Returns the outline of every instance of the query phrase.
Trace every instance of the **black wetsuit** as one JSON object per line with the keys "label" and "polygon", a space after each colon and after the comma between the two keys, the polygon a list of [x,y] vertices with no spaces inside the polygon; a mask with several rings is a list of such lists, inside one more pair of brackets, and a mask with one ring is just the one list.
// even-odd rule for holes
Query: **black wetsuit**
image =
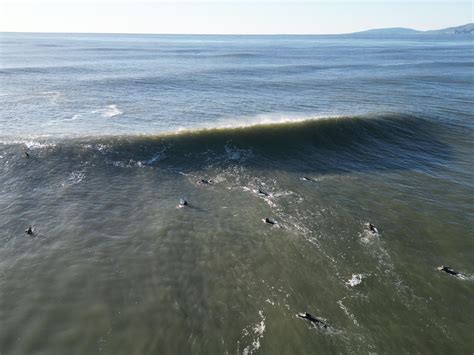
{"label": "black wetsuit", "polygon": [[451,275],[456,276],[460,274],[460,273],[454,270],[450,267],[445,266],[439,271],[443,271]]}
{"label": "black wetsuit", "polygon": [[266,218],[265,217],[264,222],[269,224],[274,225],[276,222],[269,219],[270,218]]}
{"label": "black wetsuit", "polygon": [[313,326],[325,329],[329,328],[328,327],[328,325],[323,321],[306,312],[303,314],[297,314],[297,317],[308,320],[309,321],[313,324]]}

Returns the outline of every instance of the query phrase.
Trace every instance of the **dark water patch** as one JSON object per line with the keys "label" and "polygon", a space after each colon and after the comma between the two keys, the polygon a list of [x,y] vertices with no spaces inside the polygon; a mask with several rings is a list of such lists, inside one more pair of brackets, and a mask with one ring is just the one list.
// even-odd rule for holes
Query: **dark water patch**
{"label": "dark water patch", "polygon": [[261,57],[262,55],[262,53],[261,53],[242,52],[238,53],[234,53],[216,54],[212,55],[216,57],[229,58],[235,58],[239,59],[241,58],[245,59],[246,58],[250,58]]}
{"label": "dark water patch", "polygon": [[465,68],[469,69],[474,67],[474,62],[472,61],[447,61],[445,62],[431,62],[423,63],[407,64],[407,66],[411,66],[417,68],[440,68],[444,69],[449,68]]}
{"label": "dark water patch", "polygon": [[11,76],[22,75],[38,74],[47,75],[51,76],[60,74],[64,75],[73,74],[84,74],[95,73],[98,71],[82,66],[55,66],[53,67],[23,67],[7,68],[0,70],[0,74]]}
{"label": "dark water patch", "polygon": [[52,48],[58,48],[65,47],[68,45],[62,44],[55,44],[39,43],[34,45],[35,47]]}
{"label": "dark water patch", "polygon": [[[122,52],[130,54],[131,51],[129,47],[125,47],[119,48],[121,47],[93,47],[89,48],[77,48],[76,50],[80,51],[93,52]],[[133,51],[134,52],[140,51],[151,52],[154,50],[149,48],[146,49],[134,48]]]}
{"label": "dark water patch", "polygon": [[260,68],[259,67],[255,68],[244,67],[236,68],[227,68],[215,70],[204,74],[219,76],[221,75],[238,76],[238,77],[245,76],[253,77],[251,76],[267,76],[271,77],[277,74],[279,75],[288,75],[301,74],[336,69],[352,70],[363,69],[368,69],[374,67],[366,64],[333,64],[321,63],[321,64],[287,65],[277,65],[272,67]]}

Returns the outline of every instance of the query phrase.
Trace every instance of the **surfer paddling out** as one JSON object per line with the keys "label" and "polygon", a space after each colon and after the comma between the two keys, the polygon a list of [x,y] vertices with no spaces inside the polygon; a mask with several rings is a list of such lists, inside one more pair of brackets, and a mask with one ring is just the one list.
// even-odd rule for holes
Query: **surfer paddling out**
{"label": "surfer paddling out", "polygon": [[263,221],[263,222],[267,224],[274,225],[275,225],[278,223],[274,220],[272,220],[267,217],[261,220]]}
{"label": "surfer paddling out", "polygon": [[377,234],[379,233],[378,229],[371,223],[367,223],[365,224],[366,230],[367,230],[372,233]]}
{"label": "surfer paddling out", "polygon": [[448,266],[441,265],[436,268],[436,270],[440,272],[444,272],[450,275],[455,276],[463,276],[465,275],[457,271]]}
{"label": "surfer paddling out", "polygon": [[188,200],[186,200],[183,198],[182,197],[179,201],[179,202],[177,206],[177,208],[181,208],[185,207],[189,205],[187,201]]}
{"label": "surfer paddling out", "polygon": [[202,179],[201,179],[197,181],[197,184],[200,185],[208,185],[212,184],[212,180]]}
{"label": "surfer paddling out", "polygon": [[303,312],[305,313],[298,313],[297,316],[298,318],[306,320],[315,328],[322,329],[320,330],[325,330],[329,328],[329,325],[327,324],[322,320],[314,316],[307,312]]}

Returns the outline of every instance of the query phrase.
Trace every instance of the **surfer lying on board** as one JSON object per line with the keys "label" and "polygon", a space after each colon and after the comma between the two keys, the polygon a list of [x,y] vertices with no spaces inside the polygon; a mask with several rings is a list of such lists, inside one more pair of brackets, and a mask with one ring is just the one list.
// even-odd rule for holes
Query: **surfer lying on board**
{"label": "surfer lying on board", "polygon": [[450,275],[457,276],[462,276],[463,274],[452,269],[451,267],[442,265],[436,268],[437,271],[444,272]]}
{"label": "surfer lying on board", "polygon": [[212,183],[212,180],[200,179],[201,180],[197,181],[197,184],[202,185],[207,185]]}
{"label": "surfer lying on board", "polygon": [[298,313],[297,316],[299,318],[304,319],[308,321],[315,327],[322,329],[327,329],[329,326],[323,321],[306,312],[302,313]]}
{"label": "surfer lying on board", "polygon": [[180,208],[187,206],[188,206],[188,204],[187,200],[186,200],[183,198],[181,198],[177,207]]}
{"label": "surfer lying on board", "polygon": [[263,222],[271,225],[275,225],[277,222],[268,218],[267,216],[266,218],[262,219]]}
{"label": "surfer lying on board", "polygon": [[258,194],[267,197],[269,196],[269,193],[266,192],[260,188],[258,190]]}
{"label": "surfer lying on board", "polygon": [[378,233],[378,229],[371,223],[366,223],[366,226],[367,230],[373,233]]}

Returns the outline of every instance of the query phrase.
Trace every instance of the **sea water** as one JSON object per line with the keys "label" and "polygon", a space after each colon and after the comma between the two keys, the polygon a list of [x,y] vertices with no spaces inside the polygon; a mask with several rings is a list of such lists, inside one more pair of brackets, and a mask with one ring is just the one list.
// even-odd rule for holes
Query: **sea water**
{"label": "sea water", "polygon": [[[0,354],[182,354],[473,353],[473,220],[474,216],[473,113],[473,41],[471,37],[418,35],[401,37],[327,36],[227,36],[36,34],[2,33],[0,45]],[[327,323],[328,327],[316,327],[295,315],[305,311]],[[464,273],[463,279],[434,271],[442,263]],[[366,222],[374,223],[379,233],[366,232]],[[188,201],[187,207],[177,208],[181,197]],[[33,236],[23,232],[31,225]],[[261,221],[266,218],[276,222],[272,225]]]}

